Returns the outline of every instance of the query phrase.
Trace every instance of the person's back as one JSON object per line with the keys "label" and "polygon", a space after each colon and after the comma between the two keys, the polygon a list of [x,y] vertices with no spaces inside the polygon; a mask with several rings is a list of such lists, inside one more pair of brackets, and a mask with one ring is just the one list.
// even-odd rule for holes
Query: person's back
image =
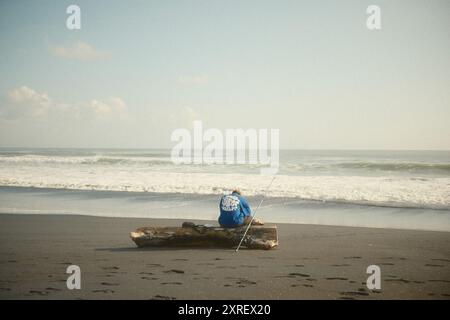
{"label": "person's back", "polygon": [[249,206],[247,202],[244,197],[242,197],[239,190],[235,190],[229,195],[224,195],[221,199],[219,205],[220,210],[219,223],[222,227],[230,228],[239,226],[245,224],[246,218],[251,217],[251,211]]}

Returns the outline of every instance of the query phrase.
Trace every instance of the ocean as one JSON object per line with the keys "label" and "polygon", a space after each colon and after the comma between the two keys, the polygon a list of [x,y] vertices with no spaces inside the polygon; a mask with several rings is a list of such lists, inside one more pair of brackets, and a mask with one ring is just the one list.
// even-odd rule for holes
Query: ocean
{"label": "ocean", "polygon": [[266,198],[258,214],[269,222],[306,223],[450,231],[450,151],[356,151],[334,150],[281,150],[279,171],[270,189],[266,191],[272,177],[260,174],[261,165],[173,164],[170,157],[170,150],[144,149],[48,149],[2,148],[0,152],[0,213],[57,213],[133,217],[204,219],[217,219],[218,196],[238,186],[255,208],[264,193]]}

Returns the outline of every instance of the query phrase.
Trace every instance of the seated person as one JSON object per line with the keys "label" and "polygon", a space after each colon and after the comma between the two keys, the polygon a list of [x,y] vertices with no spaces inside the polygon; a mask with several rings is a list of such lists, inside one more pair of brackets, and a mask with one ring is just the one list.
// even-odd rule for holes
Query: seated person
{"label": "seated person", "polygon": [[264,225],[261,221],[255,218],[252,220],[251,210],[245,198],[241,196],[241,193],[239,189],[235,189],[230,195],[224,195],[221,199],[219,205],[220,211],[220,215],[218,220],[220,225],[225,228],[231,228],[238,227],[244,225],[248,225],[251,221],[252,225]]}

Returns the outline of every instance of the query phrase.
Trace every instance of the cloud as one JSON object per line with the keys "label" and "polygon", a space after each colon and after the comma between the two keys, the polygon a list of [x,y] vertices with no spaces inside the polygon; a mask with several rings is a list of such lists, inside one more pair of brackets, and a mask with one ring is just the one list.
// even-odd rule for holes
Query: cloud
{"label": "cloud", "polygon": [[91,100],[88,106],[94,113],[98,117],[109,117],[113,115],[125,115],[127,111],[127,107],[125,103],[121,98],[117,97],[111,97],[105,102],[97,100]]}
{"label": "cloud", "polygon": [[46,115],[49,111],[52,105],[52,101],[46,93],[40,93],[26,86],[22,86],[12,90],[7,94],[9,102],[7,108],[5,108],[1,114],[5,114],[8,118],[14,118],[22,116],[35,117],[42,117]]}
{"label": "cloud", "polygon": [[90,45],[82,41],[76,43],[69,47],[57,46],[50,48],[51,53],[55,56],[62,58],[78,60],[86,61],[90,61],[99,59],[104,58],[109,56],[109,54],[105,52],[97,50]]}
{"label": "cloud", "polygon": [[128,108],[124,100],[118,97],[111,97],[103,100],[95,99],[88,102],[84,102],[75,104],[66,103],[52,100],[47,93],[42,93],[30,88],[26,86],[22,86],[12,90],[7,93],[7,100],[4,107],[0,108],[0,117],[9,119],[26,118],[43,118],[55,115],[66,118],[81,119],[101,119],[124,118],[128,113]]}
{"label": "cloud", "polygon": [[186,85],[204,85],[208,83],[210,81],[209,80],[208,76],[204,75],[180,75],[177,80],[179,84]]}

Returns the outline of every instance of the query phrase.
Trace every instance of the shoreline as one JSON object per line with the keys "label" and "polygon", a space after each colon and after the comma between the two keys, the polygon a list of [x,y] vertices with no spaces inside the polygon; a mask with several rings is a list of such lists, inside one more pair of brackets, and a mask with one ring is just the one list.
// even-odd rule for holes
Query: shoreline
{"label": "shoreline", "polygon": [[[120,190],[85,189],[41,187],[37,186],[12,186],[0,185],[0,190],[15,190],[19,192],[71,192],[90,193],[90,192],[120,195],[155,196],[165,196],[169,197],[174,196],[186,196],[202,198],[213,198],[215,199],[224,193],[197,193],[175,192],[138,191]],[[267,196],[264,198],[282,201],[302,202],[314,204],[318,204],[337,205],[373,208],[401,209],[422,210],[450,211],[450,208],[434,207],[402,206],[396,205],[365,203],[351,202],[335,200],[326,200],[302,198],[298,197]],[[262,197],[259,195],[249,195],[245,198],[254,199]]]}
{"label": "shoreline", "polygon": [[[116,218],[69,215],[36,215],[0,214],[0,253],[3,258],[0,264],[0,299],[262,299],[450,299],[450,234],[446,232],[399,230],[371,228],[292,224],[278,224],[280,247],[269,251],[243,250],[236,254],[232,249],[202,249],[174,248],[138,249],[129,237],[129,232],[144,225],[167,226],[181,225],[182,220],[174,219]],[[71,264],[79,265],[82,273],[82,290],[68,290],[66,286],[66,267]],[[368,290],[365,284],[367,278],[366,269],[370,265],[380,265],[382,290]]]}
{"label": "shoreline", "polygon": [[[69,216],[91,218],[124,219],[148,220],[151,221],[166,221],[172,226],[171,222],[181,223],[185,221],[192,221],[201,224],[219,225],[216,220],[204,219],[189,219],[183,220],[179,218],[155,218],[112,216],[98,216],[86,214],[72,213],[67,213],[29,212],[2,212],[0,208],[0,218],[2,215],[9,216],[13,215],[30,216],[46,216],[50,217],[54,216],[64,217]],[[434,230],[408,229],[367,226],[349,226],[326,224],[318,224],[294,222],[286,223],[267,222],[266,224],[274,225],[301,226],[320,227],[343,228],[373,229],[377,230],[396,231],[426,232],[439,233],[448,233],[450,236],[450,231]]]}
{"label": "shoreline", "polygon": [[[207,221],[216,221],[218,213],[217,204],[219,195],[211,195],[176,193],[171,194],[142,192],[75,190],[25,187],[0,187],[0,213],[31,214],[59,214],[116,217],[139,218],[172,219],[188,219]],[[387,207],[316,201],[287,198],[275,198],[267,197],[262,207],[258,211],[258,217],[269,223],[309,224],[314,225],[343,226],[377,228],[397,230],[422,230],[450,232],[450,210]],[[252,208],[256,207],[262,196],[247,196],[247,200]]]}

